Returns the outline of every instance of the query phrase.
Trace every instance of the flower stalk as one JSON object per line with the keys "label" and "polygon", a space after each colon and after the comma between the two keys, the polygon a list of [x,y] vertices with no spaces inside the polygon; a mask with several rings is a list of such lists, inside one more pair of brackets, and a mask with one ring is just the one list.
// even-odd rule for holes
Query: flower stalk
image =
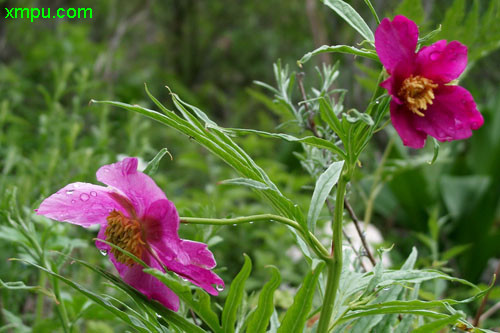
{"label": "flower stalk", "polygon": [[323,302],[323,306],[319,320],[317,332],[321,333],[328,332],[329,325],[332,315],[334,307],[341,274],[343,261],[342,246],[342,230],[344,206],[344,200],[348,179],[347,175],[342,175],[339,180],[337,186],[336,202],[332,224],[333,235],[332,244],[332,255],[333,259],[327,265],[327,283]]}
{"label": "flower stalk", "polygon": [[282,216],[271,214],[261,214],[259,215],[254,215],[241,217],[220,219],[214,218],[184,217],[179,218],[181,223],[194,224],[219,225],[234,225],[254,222],[267,221],[275,221],[289,226],[297,230],[304,240],[319,257],[326,261],[332,261],[329,253],[315,236],[311,232],[307,231],[297,222]]}

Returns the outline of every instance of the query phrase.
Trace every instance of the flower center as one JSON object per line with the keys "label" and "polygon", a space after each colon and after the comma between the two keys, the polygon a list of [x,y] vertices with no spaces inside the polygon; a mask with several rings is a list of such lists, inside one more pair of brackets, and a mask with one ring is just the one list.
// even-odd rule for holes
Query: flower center
{"label": "flower center", "polygon": [[[122,213],[115,210],[113,210],[106,219],[108,223],[105,231],[106,239],[109,242],[131,253],[140,259],[146,244],[143,240],[141,228],[139,221],[125,217]],[[129,266],[135,264],[134,260],[122,252],[117,249],[113,248],[111,250],[116,260]]]}
{"label": "flower center", "polygon": [[403,82],[398,94],[400,98],[402,98],[408,108],[415,114],[421,117],[424,117],[424,113],[422,111],[427,109],[428,105],[432,105],[435,97],[433,90],[439,86],[431,80],[420,76],[419,75],[415,76],[411,75],[410,77],[406,78]]}

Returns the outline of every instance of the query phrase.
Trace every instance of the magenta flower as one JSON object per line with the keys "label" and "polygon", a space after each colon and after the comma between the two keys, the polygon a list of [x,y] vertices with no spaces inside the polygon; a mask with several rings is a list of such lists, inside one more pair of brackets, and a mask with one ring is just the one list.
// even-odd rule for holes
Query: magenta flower
{"label": "magenta flower", "polygon": [[428,134],[440,141],[448,141],[469,138],[472,134],[472,130],[476,130],[483,124],[483,120],[470,93],[462,87],[450,84],[452,80],[457,79],[467,65],[467,47],[456,41],[448,43],[443,39],[429,46],[425,46],[415,53],[418,39],[418,27],[414,22],[403,16],[399,15],[391,21],[385,17],[375,32],[375,46],[381,62],[391,76],[380,85],[386,89],[392,98],[390,109],[392,123],[405,145],[414,148],[423,148]]}
{"label": "magenta flower", "polygon": [[[215,296],[218,292],[213,285],[224,287],[223,280],[210,270],[216,265],[213,255],[205,244],[180,239],[178,235],[179,217],[175,207],[150,177],[137,170],[137,158],[127,158],[120,162],[102,167],[97,171],[97,179],[109,187],[85,183],[71,183],[43,201],[36,213],[53,219],[86,227],[96,224],[101,226],[98,237],[116,245],[134,254],[151,267],[164,271],[163,266]],[[106,251],[124,281],[151,299],[157,300],[169,309],[177,311],[179,306],[179,298],[155,277],[143,272],[142,267],[121,252],[97,240],[96,245],[101,251]]]}

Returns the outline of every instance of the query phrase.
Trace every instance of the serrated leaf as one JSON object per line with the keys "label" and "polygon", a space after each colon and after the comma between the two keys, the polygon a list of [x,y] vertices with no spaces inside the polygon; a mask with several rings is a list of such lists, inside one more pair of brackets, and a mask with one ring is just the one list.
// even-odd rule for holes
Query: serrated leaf
{"label": "serrated leaf", "polygon": [[355,47],[346,45],[335,45],[331,46],[327,45],[322,45],[324,46],[319,47],[312,51],[305,54],[298,62],[299,65],[303,64],[307,62],[314,56],[324,53],[339,53],[350,54],[367,58],[376,61],[380,61],[375,51],[364,49],[359,49]]}
{"label": "serrated leaf", "polygon": [[374,43],[374,34],[360,15],[347,3],[341,0],[322,0],[324,4],[332,9],[367,40]]}
{"label": "serrated leaf", "polygon": [[317,282],[325,264],[322,262],[307,274],[300,288],[296,294],[292,306],[287,311],[277,332],[280,333],[302,333],[309,313],[311,309]]}
{"label": "serrated leaf", "polygon": [[337,162],[333,162],[319,177],[316,183],[312,198],[311,200],[307,218],[307,226],[310,231],[314,232],[316,223],[322,208],[328,196],[340,177],[343,167],[345,161],[341,161]]}
{"label": "serrated leaf", "polygon": [[249,276],[252,269],[252,263],[250,258],[248,255],[244,254],[245,261],[243,266],[232,282],[230,287],[228,296],[224,305],[222,316],[222,325],[224,333],[232,333],[235,331],[235,327],[237,311],[242,301],[244,293],[245,282]]}
{"label": "serrated leaf", "polygon": [[279,271],[276,267],[272,266],[268,266],[271,270],[272,276],[270,280],[264,286],[259,296],[258,304],[255,310],[251,315],[248,320],[247,333],[262,333],[266,332],[270,319],[274,310],[274,292],[279,286],[281,282],[281,277]]}

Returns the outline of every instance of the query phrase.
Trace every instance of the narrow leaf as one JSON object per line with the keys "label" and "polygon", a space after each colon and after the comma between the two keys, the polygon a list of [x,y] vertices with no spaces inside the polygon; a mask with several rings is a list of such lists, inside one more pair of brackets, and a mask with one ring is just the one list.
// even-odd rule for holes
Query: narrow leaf
{"label": "narrow leaf", "polygon": [[262,333],[266,332],[270,319],[274,310],[274,292],[279,286],[281,282],[281,277],[279,271],[276,267],[272,266],[267,266],[271,268],[272,275],[271,280],[266,283],[263,288],[259,296],[258,306],[257,307],[248,320],[247,333]]}
{"label": "narrow leaf", "polygon": [[262,131],[250,129],[242,129],[232,128],[227,130],[239,135],[248,134],[256,134],[263,137],[276,138],[282,139],[291,142],[299,142],[307,144],[315,147],[329,150],[337,154],[342,158],[345,158],[345,152],[341,149],[331,142],[323,139],[311,136],[304,137],[302,138],[298,138],[288,134],[278,133],[273,133]]}
{"label": "narrow leaf", "polygon": [[309,272],[306,276],[299,290],[295,296],[293,304],[286,312],[281,325],[277,332],[280,333],[302,333],[309,313],[311,309],[316,286],[319,277],[324,267],[324,263],[322,262]]}
{"label": "narrow leaf", "polygon": [[332,189],[337,182],[340,176],[344,163],[344,161],[340,161],[338,162],[334,162],[321,174],[316,183],[315,189],[312,197],[308,213],[307,219],[307,223],[308,229],[312,232],[314,232],[315,226],[321,210],[326,200]]}
{"label": "narrow leaf", "polygon": [[360,15],[347,3],[341,0],[323,0],[324,4],[332,9],[367,40],[374,43],[374,34]]}
{"label": "narrow leaf", "polygon": [[159,164],[162,158],[168,153],[172,160],[172,157],[169,152],[167,148],[162,148],[156,155],[148,164],[146,168],[143,172],[148,175],[151,176],[155,174],[159,166]]}
{"label": "narrow leaf", "polygon": [[222,315],[222,325],[224,333],[233,333],[235,330],[234,326],[235,326],[237,311],[242,301],[244,293],[245,282],[249,276],[252,269],[252,263],[250,258],[248,255],[244,254],[245,261],[243,266],[239,273],[235,277],[231,284],[228,296],[225,303]]}
{"label": "narrow leaf", "polygon": [[211,328],[213,332],[222,333],[222,329],[220,326],[218,317],[211,308],[209,295],[204,291],[202,289],[196,288],[196,297],[194,297],[189,287],[181,283],[172,277],[168,273],[164,273],[156,269],[148,268],[150,269],[144,269],[145,272],[154,276],[157,278],[169,288],[183,301]]}
{"label": "narrow leaf", "polygon": [[322,53],[343,53],[350,54],[367,58],[372,60],[379,61],[377,54],[373,51],[365,49],[358,49],[358,48],[346,45],[336,45],[332,46],[324,45],[312,51],[305,54],[298,62],[299,65],[303,64],[310,60],[312,57]]}
{"label": "narrow leaf", "polygon": [[261,182],[252,179],[244,178],[232,178],[234,179],[229,179],[218,182],[219,185],[240,185],[249,187],[254,188],[258,190],[270,190],[269,186]]}
{"label": "narrow leaf", "polygon": [[439,319],[419,327],[412,331],[414,333],[432,333],[439,332],[446,326],[455,324],[461,317],[461,314],[457,313],[447,318]]}

